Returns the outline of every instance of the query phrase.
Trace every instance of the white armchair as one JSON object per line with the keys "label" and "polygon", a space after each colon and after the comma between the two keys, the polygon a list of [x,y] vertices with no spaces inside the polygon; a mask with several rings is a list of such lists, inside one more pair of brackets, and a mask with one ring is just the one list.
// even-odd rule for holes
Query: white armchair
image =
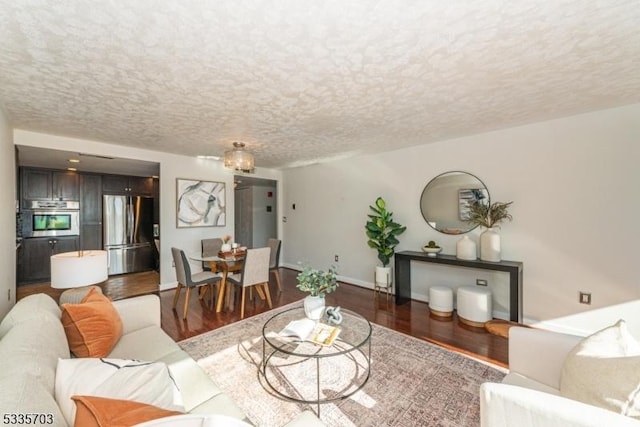
{"label": "white armchair", "polygon": [[599,427],[603,426],[640,427],[640,421],[617,413],[560,396],[560,380],[562,369],[566,356],[583,337],[564,334],[539,329],[515,327],[510,329],[509,338],[509,363],[510,371],[501,384],[491,383],[484,383],[480,389],[481,427],[534,427]]}

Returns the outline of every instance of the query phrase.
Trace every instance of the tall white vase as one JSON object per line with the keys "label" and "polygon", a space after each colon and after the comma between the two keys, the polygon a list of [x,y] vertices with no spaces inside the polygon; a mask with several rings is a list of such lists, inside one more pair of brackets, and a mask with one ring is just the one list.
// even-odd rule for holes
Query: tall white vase
{"label": "tall white vase", "polygon": [[306,317],[312,320],[319,320],[323,316],[325,309],[325,297],[307,295],[304,299],[303,304]]}
{"label": "tall white vase", "polygon": [[487,228],[480,236],[480,259],[485,261],[496,262],[501,262],[501,242],[500,235],[492,228]]}

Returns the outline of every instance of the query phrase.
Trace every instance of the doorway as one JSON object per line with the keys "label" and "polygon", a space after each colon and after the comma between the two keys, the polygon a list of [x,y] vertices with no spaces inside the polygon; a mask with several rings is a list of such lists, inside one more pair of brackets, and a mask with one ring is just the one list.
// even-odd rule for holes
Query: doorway
{"label": "doorway", "polygon": [[277,238],[277,181],[273,180],[235,175],[234,180],[234,212],[235,227],[234,232],[236,241],[249,248],[266,247],[269,238]]}

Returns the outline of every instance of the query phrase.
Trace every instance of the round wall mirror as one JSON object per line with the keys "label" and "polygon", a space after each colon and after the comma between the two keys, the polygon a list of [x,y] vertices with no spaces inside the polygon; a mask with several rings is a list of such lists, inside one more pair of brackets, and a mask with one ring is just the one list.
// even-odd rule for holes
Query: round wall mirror
{"label": "round wall mirror", "polygon": [[476,227],[467,223],[470,205],[478,201],[484,203],[490,203],[489,193],[483,182],[478,178],[470,173],[458,171],[452,171],[443,173],[435,177],[425,186],[420,199],[420,209],[425,220],[433,229],[446,234],[461,234],[469,232]]}

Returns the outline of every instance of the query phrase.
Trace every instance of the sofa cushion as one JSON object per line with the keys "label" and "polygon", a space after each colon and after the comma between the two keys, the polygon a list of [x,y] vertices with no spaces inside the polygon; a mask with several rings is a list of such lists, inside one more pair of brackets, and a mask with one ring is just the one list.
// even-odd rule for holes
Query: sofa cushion
{"label": "sofa cushion", "polygon": [[104,426],[115,427],[126,427],[135,425],[144,422],[160,418],[182,414],[181,412],[175,411],[171,411],[151,405],[134,401],[114,399],[91,396],[73,396],[72,398],[76,405],[75,426],[90,427],[100,427]]}
{"label": "sofa cushion", "polygon": [[155,326],[151,326],[133,331],[122,336],[109,355],[111,358],[134,359],[153,361],[158,360],[180,349],[178,345],[159,327]]}
{"label": "sofa cushion", "polygon": [[75,417],[75,406],[70,397],[77,395],[88,395],[115,399],[130,400],[153,405],[169,410],[183,410],[180,393],[172,379],[166,364],[162,363],[114,359],[78,358],[76,359],[59,359],[56,375],[55,398],[68,423],[72,424]]}
{"label": "sofa cushion", "polygon": [[59,320],[61,312],[55,301],[49,296],[45,294],[33,294],[19,300],[4,318],[0,324],[0,338],[6,334],[14,325],[27,320],[35,319],[39,319],[46,317]]}
{"label": "sofa cushion", "polygon": [[63,309],[61,317],[71,352],[78,357],[107,357],[122,335],[123,326],[119,314],[112,304],[110,299],[92,288],[90,292],[83,298],[81,304],[62,304]]}
{"label": "sofa cushion", "polygon": [[621,414],[640,419],[640,345],[627,330],[625,322],[621,320],[615,324],[595,333],[584,339],[570,352],[565,361],[561,375],[560,390],[562,396],[613,411]]}

